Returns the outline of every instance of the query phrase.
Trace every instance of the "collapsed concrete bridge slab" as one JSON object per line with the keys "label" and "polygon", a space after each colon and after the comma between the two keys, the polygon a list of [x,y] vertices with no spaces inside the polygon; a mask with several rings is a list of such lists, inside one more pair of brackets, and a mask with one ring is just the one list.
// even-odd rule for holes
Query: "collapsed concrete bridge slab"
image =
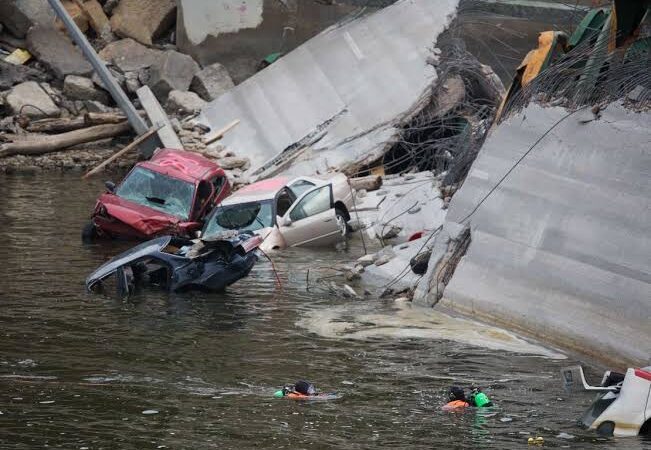
{"label": "collapsed concrete bridge slab", "polygon": [[457,1],[403,0],[378,12],[327,30],[209,104],[203,111],[200,121],[216,130],[237,119],[241,120],[240,125],[223,139],[221,143],[250,158],[252,174],[294,144],[312,138],[320,140],[318,157],[312,157],[299,169],[306,173],[321,171],[384,149],[391,137],[395,135],[398,119],[415,105],[436,77],[434,68],[425,64],[433,43],[448,24],[456,10]]}
{"label": "collapsed concrete bridge slab", "polygon": [[[588,108],[566,118],[528,155],[471,217],[472,241],[445,290],[441,304],[594,356],[623,364],[645,365],[651,358],[651,141],[651,113],[631,111],[614,102],[596,117]],[[452,222],[462,221],[513,165],[547,130],[571,112],[562,107],[548,108],[532,104],[496,128],[484,145],[463,186],[452,200],[447,219]]]}

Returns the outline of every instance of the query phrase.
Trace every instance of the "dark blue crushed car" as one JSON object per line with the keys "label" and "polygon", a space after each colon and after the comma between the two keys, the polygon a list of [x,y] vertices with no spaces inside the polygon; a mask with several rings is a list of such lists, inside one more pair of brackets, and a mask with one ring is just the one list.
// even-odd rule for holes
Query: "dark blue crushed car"
{"label": "dark blue crushed car", "polygon": [[134,293],[137,287],[148,285],[155,286],[173,292],[188,290],[222,291],[231,284],[247,276],[258,259],[256,250],[262,241],[260,237],[249,234],[240,234],[234,232],[218,234],[201,240],[193,240],[169,236],[160,237],[140,244],[113,258],[89,275],[86,281],[86,286],[89,292],[105,292],[107,287],[113,283],[119,297],[126,297]]}

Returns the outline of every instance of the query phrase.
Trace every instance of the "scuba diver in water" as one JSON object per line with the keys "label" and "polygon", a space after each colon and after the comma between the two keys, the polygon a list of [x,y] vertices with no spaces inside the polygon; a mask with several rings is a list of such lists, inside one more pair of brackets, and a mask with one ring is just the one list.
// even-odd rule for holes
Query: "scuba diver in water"
{"label": "scuba diver in water", "polygon": [[464,409],[468,407],[476,407],[480,408],[494,406],[486,394],[476,387],[471,388],[470,398],[467,398],[463,389],[457,386],[452,386],[449,391],[449,397],[448,395],[449,402],[441,408],[447,411],[449,411]]}
{"label": "scuba diver in water", "polygon": [[463,389],[457,386],[452,386],[449,390],[448,400],[449,400],[447,404],[443,406],[443,410],[456,410],[466,408],[470,406],[470,404],[467,400]]}
{"label": "scuba diver in water", "polygon": [[274,396],[278,398],[285,397],[295,398],[300,397],[309,397],[318,395],[316,388],[313,384],[303,380],[298,380],[294,385],[290,386],[286,386],[281,390],[275,392]]}

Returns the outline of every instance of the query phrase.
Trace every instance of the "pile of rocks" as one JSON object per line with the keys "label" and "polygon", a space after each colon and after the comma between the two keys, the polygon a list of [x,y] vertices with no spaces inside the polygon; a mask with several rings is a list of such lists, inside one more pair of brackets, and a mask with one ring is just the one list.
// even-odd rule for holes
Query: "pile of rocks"
{"label": "pile of rocks", "polygon": [[250,168],[250,162],[249,158],[235,156],[233,151],[220,144],[213,145],[209,148],[205,143],[205,135],[209,130],[203,126],[196,123],[190,118],[183,121],[173,120],[172,124],[186,150],[197,152],[208,158],[216,161],[224,170],[232,185],[236,187],[242,185],[249,184],[249,179],[243,173]]}
{"label": "pile of rocks", "polygon": [[[197,114],[206,103],[218,97],[234,86],[227,70],[217,62],[202,68],[191,56],[178,52],[174,42],[174,28],[176,20],[176,0],[62,0],[63,4],[80,29],[84,32],[118,82],[138,108],[136,92],[141,86],[148,85],[169,115],[182,121],[189,116]],[[58,22],[46,0],[3,0],[0,4],[0,117],[0,141],[15,141],[25,134],[24,124],[38,119],[76,117],[87,113],[119,111],[90,64],[71,40],[62,24]],[[97,156],[88,161],[83,153],[60,158],[55,155],[29,156],[37,167],[65,168],[71,165],[69,161],[100,162],[106,152],[96,152]],[[183,127],[179,132],[186,149],[229,161],[223,152],[209,151],[199,134]],[[27,50],[33,57],[24,64],[5,62],[5,57],[17,50]],[[0,169],[25,166],[24,157],[0,158]],[[109,152],[115,150],[113,143],[109,141],[104,143]],[[243,164],[231,169],[241,169]]]}

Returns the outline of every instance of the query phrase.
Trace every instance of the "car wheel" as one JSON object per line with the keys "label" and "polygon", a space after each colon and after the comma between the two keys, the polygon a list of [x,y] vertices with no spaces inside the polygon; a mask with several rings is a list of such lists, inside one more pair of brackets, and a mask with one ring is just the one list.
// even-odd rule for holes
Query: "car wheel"
{"label": "car wheel", "polygon": [[613,436],[615,427],[615,423],[611,421],[606,421],[602,423],[597,427],[597,433],[602,436]]}
{"label": "car wheel", "polygon": [[81,233],[83,243],[90,243],[94,241],[98,236],[96,227],[95,226],[92,222],[88,222],[90,223],[85,224],[82,230],[82,235]]}
{"label": "car wheel", "polygon": [[338,227],[342,237],[346,235],[348,231],[348,227],[345,213],[341,210],[337,208],[335,209],[336,215],[336,219]]}
{"label": "car wheel", "polygon": [[651,436],[651,419],[650,419],[646,421],[640,429],[639,434],[643,436]]}

